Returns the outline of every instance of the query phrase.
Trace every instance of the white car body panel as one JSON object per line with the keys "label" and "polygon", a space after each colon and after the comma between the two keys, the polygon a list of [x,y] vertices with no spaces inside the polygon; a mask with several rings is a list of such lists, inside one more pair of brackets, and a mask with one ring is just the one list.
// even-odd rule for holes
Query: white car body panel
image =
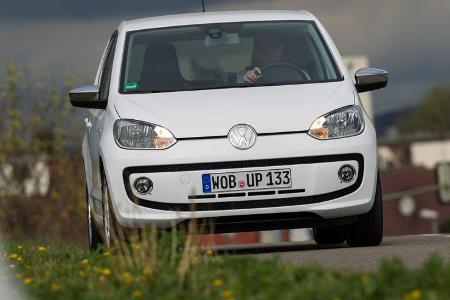
{"label": "white car body panel", "polygon": [[[176,138],[207,136],[226,136],[231,128],[237,124],[249,124],[259,133],[267,133],[308,130],[313,122],[317,117],[344,106],[353,105],[355,101],[353,91],[345,81],[331,83],[257,87],[249,88],[233,88],[148,94],[125,95],[118,98],[115,104],[117,111],[121,118],[142,120],[163,126],[171,131]],[[255,109],[262,106],[268,109]]]}

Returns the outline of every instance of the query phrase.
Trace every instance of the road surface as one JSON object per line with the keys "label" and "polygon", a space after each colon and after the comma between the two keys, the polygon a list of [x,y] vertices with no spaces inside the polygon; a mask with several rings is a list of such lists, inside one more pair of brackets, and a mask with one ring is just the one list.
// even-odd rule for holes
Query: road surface
{"label": "road surface", "polygon": [[384,258],[390,258],[397,257],[401,258],[407,267],[414,268],[419,266],[430,257],[431,253],[439,253],[448,263],[450,260],[450,235],[418,235],[413,236],[385,237],[382,244],[377,247],[372,247],[350,248],[345,245],[320,246],[312,242],[295,242],[271,244],[263,244],[241,245],[217,247],[215,250],[220,254],[225,253],[243,255],[253,255],[261,259],[270,258],[275,255],[279,256],[282,261],[298,264],[306,264],[322,266],[328,268],[367,271],[376,269]]}

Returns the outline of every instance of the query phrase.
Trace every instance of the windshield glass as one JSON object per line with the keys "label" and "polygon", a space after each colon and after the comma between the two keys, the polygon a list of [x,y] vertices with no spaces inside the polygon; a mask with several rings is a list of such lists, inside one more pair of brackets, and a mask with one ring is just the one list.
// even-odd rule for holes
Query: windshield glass
{"label": "windshield glass", "polygon": [[340,73],[314,22],[306,21],[273,21],[271,22],[248,22],[198,25],[136,31],[127,33],[125,48],[125,59],[122,71],[121,92],[128,93],[158,92],[236,87],[245,87],[259,85],[272,85],[295,84],[325,82],[342,80]]}

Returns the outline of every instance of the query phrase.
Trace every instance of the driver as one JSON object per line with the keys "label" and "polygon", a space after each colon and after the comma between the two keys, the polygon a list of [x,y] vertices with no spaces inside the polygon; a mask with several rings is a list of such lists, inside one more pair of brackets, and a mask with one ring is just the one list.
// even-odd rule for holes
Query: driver
{"label": "driver", "polygon": [[256,37],[254,43],[253,57],[252,61],[253,65],[247,69],[243,77],[244,82],[250,84],[254,83],[262,77],[262,73],[261,68],[271,64],[280,62],[284,52],[284,47],[280,40],[276,35],[272,34],[267,34],[265,35]]}

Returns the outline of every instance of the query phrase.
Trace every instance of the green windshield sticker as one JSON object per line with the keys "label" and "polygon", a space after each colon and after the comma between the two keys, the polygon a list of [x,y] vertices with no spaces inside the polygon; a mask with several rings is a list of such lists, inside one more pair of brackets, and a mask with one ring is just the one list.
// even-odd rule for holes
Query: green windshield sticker
{"label": "green windshield sticker", "polygon": [[136,82],[127,82],[125,85],[125,89],[130,90],[136,89],[138,87],[138,83]]}

